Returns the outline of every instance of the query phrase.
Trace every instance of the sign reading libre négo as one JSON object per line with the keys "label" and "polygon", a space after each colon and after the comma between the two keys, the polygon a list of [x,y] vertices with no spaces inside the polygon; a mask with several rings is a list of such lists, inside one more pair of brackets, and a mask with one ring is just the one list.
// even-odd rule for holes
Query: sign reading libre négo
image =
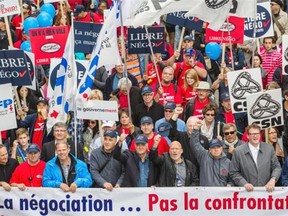
{"label": "sign reading libre n\u00e9go", "polygon": [[[256,27],[256,38],[261,38],[265,37],[272,36],[274,35],[273,30],[273,25],[271,13],[270,4],[269,2],[266,2],[262,3],[258,3],[257,8]],[[252,18],[245,18],[244,29],[244,40],[248,40],[253,38],[254,26],[254,19]]]}

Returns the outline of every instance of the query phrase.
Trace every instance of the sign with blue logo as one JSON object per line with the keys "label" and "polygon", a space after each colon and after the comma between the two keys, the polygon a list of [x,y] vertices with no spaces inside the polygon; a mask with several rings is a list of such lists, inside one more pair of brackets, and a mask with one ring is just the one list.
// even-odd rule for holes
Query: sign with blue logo
{"label": "sign with blue logo", "polygon": [[[49,75],[49,82],[47,95],[50,99],[52,97],[54,90],[57,75],[57,71],[58,71],[60,67],[61,59],[53,58],[51,60]],[[80,81],[83,77],[86,70],[87,67],[88,69],[88,65],[89,61],[85,60],[76,60],[77,74],[77,83],[79,86]]]}
{"label": "sign with blue logo", "polygon": [[[256,38],[262,38],[272,36],[274,36],[273,23],[272,17],[271,13],[270,2],[264,2],[262,3],[258,3],[257,5],[257,9],[256,28]],[[252,18],[245,18],[244,25],[244,41],[248,40],[253,39],[254,25],[254,19]]]}
{"label": "sign with blue logo", "polygon": [[74,22],[74,30],[75,48],[75,52],[92,53],[94,47],[97,41],[98,36],[100,31],[102,27],[102,24],[89,23],[83,22]]}
{"label": "sign with blue logo", "polygon": [[134,54],[151,53],[150,50],[148,40],[148,36],[149,34],[149,36],[151,43],[152,48],[154,53],[160,53],[164,52],[164,27],[149,27],[148,29],[148,35],[147,35],[145,28],[128,28],[128,53],[130,54]]}
{"label": "sign with blue logo", "polygon": [[12,83],[12,86],[31,85],[31,80],[26,58],[25,54],[23,50],[2,50],[4,51],[0,51],[0,84],[11,83]]}
{"label": "sign with blue logo", "polygon": [[184,27],[190,30],[193,30],[202,31],[203,21],[199,19],[196,17],[185,17],[185,15],[187,11],[179,11],[175,12],[167,14],[166,24],[167,23],[174,25],[178,25],[182,27]]}
{"label": "sign with blue logo", "polygon": [[11,83],[6,83],[8,84],[4,84],[0,85],[0,122],[3,124],[0,124],[0,131],[8,130],[10,129],[17,128],[15,110],[12,92],[12,87]]}

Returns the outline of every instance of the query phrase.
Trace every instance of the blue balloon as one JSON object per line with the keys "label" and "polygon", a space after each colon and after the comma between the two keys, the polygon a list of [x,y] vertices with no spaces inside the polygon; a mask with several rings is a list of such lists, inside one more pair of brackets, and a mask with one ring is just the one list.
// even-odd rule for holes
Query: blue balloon
{"label": "blue balloon", "polygon": [[205,52],[208,57],[213,60],[217,60],[220,57],[221,53],[221,47],[218,43],[214,42],[211,42],[207,44],[205,48]]}
{"label": "blue balloon", "polygon": [[41,14],[43,12],[47,12],[53,19],[56,13],[55,7],[51,4],[46,3],[42,5],[40,9]]}
{"label": "blue balloon", "polygon": [[48,27],[52,26],[53,22],[53,18],[51,17],[49,13],[45,12],[41,12],[37,17],[37,19],[39,23],[39,27]]}
{"label": "blue balloon", "polygon": [[30,40],[29,42],[28,40],[23,42],[22,43],[20,47],[20,49],[21,49],[28,52],[32,52]]}
{"label": "blue balloon", "polygon": [[23,26],[25,33],[29,35],[29,30],[34,28],[38,28],[39,26],[39,24],[36,18],[30,17],[29,17],[25,19],[23,25]]}

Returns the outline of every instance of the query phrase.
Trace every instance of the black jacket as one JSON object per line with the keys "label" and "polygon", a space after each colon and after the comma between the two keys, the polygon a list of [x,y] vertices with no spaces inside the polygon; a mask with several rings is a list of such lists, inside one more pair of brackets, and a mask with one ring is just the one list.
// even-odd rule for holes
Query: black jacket
{"label": "black jacket", "polygon": [[[129,150],[125,150],[122,154],[120,146],[117,143],[114,150],[114,158],[122,163],[125,167],[125,173],[122,187],[137,187],[137,185],[140,173],[138,163],[140,158],[139,157],[136,152],[133,152]],[[156,166],[151,162],[153,161],[149,161],[149,166],[148,183],[148,187],[155,185],[156,185],[157,179],[157,170]]]}
{"label": "black jacket", "polygon": [[[158,155],[158,149],[154,149],[152,148],[149,155],[152,162],[159,166],[160,166],[160,171],[159,178],[157,184],[157,186],[164,187],[175,187],[176,175],[176,169],[174,161],[170,157],[169,153],[164,153],[163,155],[159,156]],[[199,184],[199,179],[197,173],[196,167],[191,161],[184,159],[185,167],[186,169],[186,173],[185,186],[198,186]]]}

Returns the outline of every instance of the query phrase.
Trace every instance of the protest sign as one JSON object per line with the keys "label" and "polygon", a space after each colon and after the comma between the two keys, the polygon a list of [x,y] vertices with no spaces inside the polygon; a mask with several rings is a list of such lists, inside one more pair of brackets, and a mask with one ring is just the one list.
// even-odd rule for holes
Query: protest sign
{"label": "protest sign", "polygon": [[11,83],[12,83],[12,86],[29,85],[31,85],[31,80],[29,71],[27,66],[27,62],[24,51],[22,50],[4,50],[0,51],[0,84]]}
{"label": "protest sign", "polygon": [[246,112],[247,110],[247,103],[246,99],[247,95],[249,95],[257,93],[263,91],[261,73],[260,68],[255,68],[253,69],[248,69],[235,71],[227,73],[228,84],[231,103],[232,111],[233,113],[237,113]]}
{"label": "protest sign", "polygon": [[284,75],[288,75],[288,35],[284,34],[283,36],[282,34],[282,74]]}
{"label": "protest sign", "polygon": [[61,58],[63,55],[64,50],[69,30],[68,26],[58,26],[54,27],[30,29],[29,33],[31,42],[32,51],[35,55],[35,57],[36,65],[47,64],[49,64],[51,58]]}
{"label": "protest sign", "polygon": [[178,11],[176,12],[175,12],[167,14],[166,23],[174,25],[178,25],[187,29],[192,30],[202,31],[203,21],[199,19],[196,17],[185,17],[185,13],[188,11]]}
{"label": "protest sign", "polygon": [[271,90],[263,92],[260,92],[256,94],[250,95],[247,96],[247,100],[248,120],[249,124],[256,123],[263,129],[273,127],[280,126],[284,124],[283,117],[282,94],[281,89],[274,89],[276,90]]}
{"label": "protest sign", "polygon": [[89,23],[81,22],[74,22],[74,30],[75,48],[75,52],[92,53],[92,51],[97,41],[98,36],[100,31],[102,27],[102,24]]}
{"label": "protest sign", "polygon": [[[53,58],[52,57],[51,61],[49,73],[49,83],[48,87],[47,96],[49,98],[51,98],[53,93],[57,75],[57,71],[59,70],[60,66],[61,59]],[[77,84],[79,84],[88,66],[89,61],[87,60],[76,60],[77,76]]]}
{"label": "protest sign", "polygon": [[258,216],[269,215],[278,216],[282,216],[286,215],[288,207],[287,202],[288,197],[287,195],[288,191],[287,187],[277,188],[271,193],[266,192],[264,187],[254,187],[253,192],[248,192],[242,187],[165,187],[155,187],[119,188],[115,189],[111,192],[107,190],[98,188],[77,188],[77,193],[64,193],[60,188],[30,187],[23,192],[14,186],[9,193],[0,187],[0,206],[2,215],[22,215],[37,216],[41,215],[64,216],[62,215],[76,216],[84,214],[86,216],[109,216],[113,215],[122,216],[127,216],[131,215],[144,216],[150,215],[157,216],[183,216],[187,215],[204,216],[227,216],[232,214],[238,216],[245,216],[249,215]]}
{"label": "protest sign", "polygon": [[[272,17],[271,11],[270,0],[266,2],[258,3],[257,6],[256,26],[256,38],[262,38],[267,37],[274,36],[273,22]],[[244,29],[244,41],[248,40],[253,39],[254,25],[254,19],[252,18],[245,18]]]}
{"label": "protest sign", "polygon": [[244,18],[242,18],[230,16],[228,20],[229,21],[226,21],[218,31],[215,31],[209,28],[209,24],[206,30],[206,37],[205,41],[208,42],[228,43],[236,44],[238,43],[242,44],[243,43],[244,33]]}
{"label": "protest sign", "polygon": [[0,123],[1,121],[0,127],[0,131],[2,131],[17,128],[16,117],[12,92],[12,88],[11,83],[6,83],[8,84],[1,84],[0,87]]}
{"label": "protest sign", "polygon": [[164,52],[164,27],[149,27],[148,30],[148,35],[147,35],[145,28],[128,28],[128,52],[129,54],[133,54],[150,53],[150,50],[148,40],[148,36],[149,34],[149,37],[151,41],[152,48],[154,53],[160,53]]}
{"label": "protest sign", "polygon": [[0,3],[0,17],[8,16],[16,14],[19,14],[20,12],[20,8],[19,1],[17,0],[1,0]]}
{"label": "protest sign", "polygon": [[119,120],[118,115],[118,105],[116,101],[108,101],[92,100],[88,100],[88,101],[85,107],[80,103],[77,103],[77,118],[82,119],[106,120],[117,121]]}

